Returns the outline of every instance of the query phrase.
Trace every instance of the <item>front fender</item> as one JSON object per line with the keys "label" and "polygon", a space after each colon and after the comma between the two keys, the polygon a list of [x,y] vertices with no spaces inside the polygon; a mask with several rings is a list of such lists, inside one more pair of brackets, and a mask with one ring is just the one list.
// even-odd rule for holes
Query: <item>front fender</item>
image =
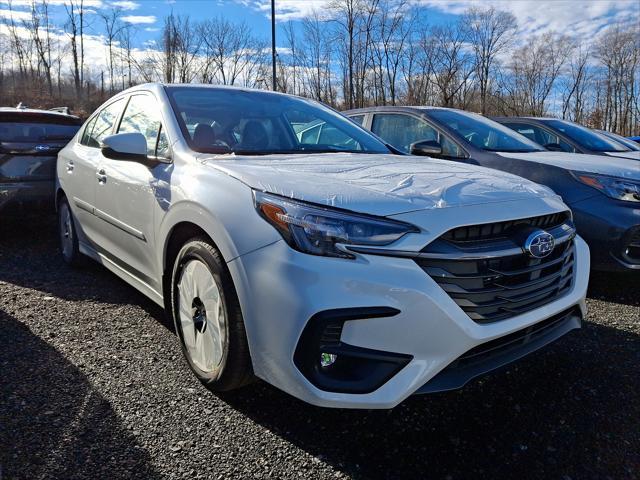
{"label": "front fender", "polygon": [[[160,222],[157,235],[158,244],[163,247],[158,249],[158,264],[161,272],[165,271],[165,261],[168,244],[173,230],[179,223],[186,222],[194,224],[204,231],[216,245],[225,261],[229,262],[242,255],[282,239],[278,232],[260,217],[254,207],[252,191],[249,187],[223,173],[213,171],[203,176],[198,175],[197,181],[189,181],[189,196],[184,195],[180,188],[172,189],[172,199]],[[209,175],[216,177],[207,182]]]}

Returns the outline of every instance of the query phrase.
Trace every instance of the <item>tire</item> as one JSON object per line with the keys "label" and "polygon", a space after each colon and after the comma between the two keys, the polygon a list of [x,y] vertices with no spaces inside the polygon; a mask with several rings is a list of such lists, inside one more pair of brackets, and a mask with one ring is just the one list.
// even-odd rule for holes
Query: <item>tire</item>
{"label": "tire", "polygon": [[180,341],[183,353],[190,368],[201,382],[209,389],[215,392],[222,392],[236,389],[250,383],[253,378],[250,355],[240,305],[231,277],[227,270],[221,255],[208,239],[198,237],[187,242],[178,253],[174,265],[171,280],[171,309],[177,335]]}
{"label": "tire", "polygon": [[80,253],[76,226],[72,211],[66,197],[61,197],[58,207],[58,228],[61,252],[63,258],[66,263],[74,267],[81,267],[86,265],[86,257]]}

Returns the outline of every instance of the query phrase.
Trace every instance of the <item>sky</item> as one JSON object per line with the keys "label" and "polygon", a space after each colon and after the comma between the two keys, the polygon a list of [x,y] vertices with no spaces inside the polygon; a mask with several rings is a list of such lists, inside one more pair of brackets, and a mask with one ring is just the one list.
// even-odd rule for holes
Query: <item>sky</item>
{"label": "sky", "polygon": [[[436,25],[454,21],[471,5],[485,6],[490,5],[513,13],[518,21],[520,40],[552,30],[578,37],[584,45],[590,44],[602,29],[620,20],[635,23],[640,30],[640,0],[408,0],[421,6],[430,24]],[[270,38],[270,0],[84,0],[88,22],[88,33],[93,35],[94,61],[99,62],[105,52],[101,51],[100,36],[103,32],[101,23],[95,13],[99,10],[118,8],[122,9],[123,20],[135,26],[135,46],[142,49],[159,38],[164,16],[172,12],[190,17],[197,20],[221,16],[236,22],[245,21],[256,35],[266,40]],[[326,13],[329,0],[276,0],[276,18],[279,26],[288,21],[299,22],[316,9]],[[0,23],[11,15],[18,20],[26,18],[31,0],[12,0],[13,14],[8,9],[8,0],[0,0]],[[62,25],[65,17],[64,0],[49,0],[53,22]],[[278,47],[285,47],[283,35],[277,41]]]}

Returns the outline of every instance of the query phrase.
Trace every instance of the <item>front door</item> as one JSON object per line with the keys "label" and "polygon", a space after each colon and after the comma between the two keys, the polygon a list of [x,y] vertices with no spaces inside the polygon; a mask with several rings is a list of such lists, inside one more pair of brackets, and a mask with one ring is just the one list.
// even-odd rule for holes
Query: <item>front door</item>
{"label": "front door", "polygon": [[[154,169],[137,162],[107,159],[102,157],[97,173],[100,178],[96,192],[96,216],[101,220],[103,232],[101,244],[101,253],[158,292],[161,292],[160,276],[156,270],[155,253],[154,221],[156,210],[162,207],[154,194],[172,166],[168,162],[159,163]],[[162,128],[161,117],[157,102],[151,94],[137,93],[130,97],[116,133],[141,133],[147,139],[148,155],[162,160],[168,157],[168,143]]]}

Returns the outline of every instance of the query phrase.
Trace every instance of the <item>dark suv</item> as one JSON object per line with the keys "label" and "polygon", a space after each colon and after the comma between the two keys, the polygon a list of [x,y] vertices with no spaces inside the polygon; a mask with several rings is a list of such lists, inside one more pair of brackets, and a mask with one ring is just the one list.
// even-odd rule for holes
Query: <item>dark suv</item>
{"label": "dark suv", "polygon": [[0,108],[0,210],[3,215],[37,211],[42,208],[53,211],[54,201],[54,184],[57,153],[62,149],[75,134],[83,122],[76,116],[54,111],[19,108]]}
{"label": "dark suv", "polygon": [[632,270],[640,272],[640,162],[631,159],[608,156],[570,153],[561,151],[548,151],[530,139],[484,116],[455,109],[432,107],[371,107],[342,112],[357,123],[374,133],[401,152],[478,165],[508,172],[550,187],[571,207],[578,232],[587,242],[591,250],[591,265],[596,270]]}

